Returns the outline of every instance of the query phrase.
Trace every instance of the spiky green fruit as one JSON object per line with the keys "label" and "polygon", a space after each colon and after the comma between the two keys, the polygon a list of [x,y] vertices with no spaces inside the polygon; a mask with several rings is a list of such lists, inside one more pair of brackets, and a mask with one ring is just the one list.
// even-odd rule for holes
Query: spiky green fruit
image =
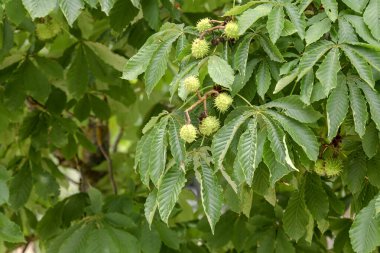
{"label": "spiky green fruit", "polygon": [[216,132],[220,127],[220,123],[218,119],[214,116],[209,116],[205,118],[204,118],[199,126],[199,129],[200,133],[206,136],[208,136]]}
{"label": "spiky green fruit", "polygon": [[331,177],[337,176],[341,173],[343,165],[342,161],[340,159],[334,158],[330,158],[325,160],[325,172],[326,176]]}
{"label": "spiky green fruit", "polygon": [[226,93],[221,93],[215,98],[214,102],[215,106],[219,111],[223,113],[226,112],[231,105],[233,101],[232,97]]}
{"label": "spiky green fruit", "polygon": [[206,18],[199,20],[196,26],[196,27],[199,32],[203,32],[208,29],[212,27],[211,22],[210,24],[210,20],[209,18]]}
{"label": "spiky green fruit", "polygon": [[184,82],[184,86],[187,92],[192,93],[190,92],[195,92],[199,89],[200,85],[199,79],[196,76],[192,75],[187,77],[186,77],[183,82]]}
{"label": "spiky green fruit", "polygon": [[239,28],[237,23],[235,22],[229,22],[225,27],[224,33],[228,39],[235,39],[239,38]]}
{"label": "spiky green fruit", "polygon": [[193,41],[191,50],[192,52],[192,56],[196,58],[197,59],[202,58],[208,54],[209,50],[209,45],[207,41],[206,40],[197,38]]}
{"label": "spiky green fruit", "polygon": [[180,135],[181,139],[182,139],[186,142],[190,143],[194,141],[196,141],[195,140],[197,136],[197,129],[191,124],[185,124],[187,125],[183,125],[180,130]]}
{"label": "spiky green fruit", "polygon": [[318,159],[315,164],[314,169],[315,173],[321,176],[325,176],[324,160],[320,159]]}
{"label": "spiky green fruit", "polygon": [[53,38],[60,33],[61,29],[58,23],[53,20],[52,20],[45,23],[40,23],[36,25],[36,33],[37,37],[41,40],[48,40]]}

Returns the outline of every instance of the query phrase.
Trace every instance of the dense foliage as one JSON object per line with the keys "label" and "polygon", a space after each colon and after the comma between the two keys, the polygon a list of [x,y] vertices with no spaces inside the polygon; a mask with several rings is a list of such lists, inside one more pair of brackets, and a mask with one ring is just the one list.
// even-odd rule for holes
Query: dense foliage
{"label": "dense foliage", "polygon": [[293,252],[374,252],[380,245],[380,154],[379,150],[380,112],[380,91],[376,85],[380,79],[380,0],[279,0],[263,1],[195,0],[0,0],[0,163],[0,253],[20,248],[54,253],[79,252]]}

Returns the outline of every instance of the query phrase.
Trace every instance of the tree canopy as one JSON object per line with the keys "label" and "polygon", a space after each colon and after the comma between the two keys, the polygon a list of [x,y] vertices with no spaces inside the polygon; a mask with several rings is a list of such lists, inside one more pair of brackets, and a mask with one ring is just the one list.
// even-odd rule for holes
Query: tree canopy
{"label": "tree canopy", "polygon": [[64,253],[125,252],[129,253],[182,252],[348,252],[371,253],[380,247],[380,136],[380,0],[271,0],[267,1],[195,0],[0,0],[0,252],[34,248],[35,252]]}

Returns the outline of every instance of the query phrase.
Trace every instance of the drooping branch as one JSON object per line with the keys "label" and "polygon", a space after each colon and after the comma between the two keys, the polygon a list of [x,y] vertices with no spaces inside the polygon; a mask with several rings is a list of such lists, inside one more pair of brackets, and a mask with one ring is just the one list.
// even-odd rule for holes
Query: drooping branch
{"label": "drooping branch", "polygon": [[206,101],[207,103],[207,98],[213,94],[219,94],[219,92],[215,90],[211,90],[207,92],[202,96],[201,97],[199,93],[197,93],[198,96],[198,100],[193,104],[185,110],[185,114],[187,122],[187,124],[189,124],[191,123],[191,119],[189,115],[189,112],[193,110],[199,105],[203,103],[206,116],[207,114],[207,106]]}

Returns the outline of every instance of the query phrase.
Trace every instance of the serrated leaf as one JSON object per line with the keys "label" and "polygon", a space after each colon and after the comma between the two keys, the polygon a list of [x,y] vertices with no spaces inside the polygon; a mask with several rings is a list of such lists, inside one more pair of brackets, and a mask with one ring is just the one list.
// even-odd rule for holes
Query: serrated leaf
{"label": "serrated leaf", "polygon": [[375,207],[375,198],[369,204],[358,213],[351,227],[349,232],[351,243],[353,248],[356,252],[367,253],[373,252],[376,248],[376,247],[380,246],[380,216],[375,216],[376,212]]}
{"label": "serrated leaf", "polygon": [[322,40],[315,43],[314,43],[307,47],[300,61],[299,65],[299,69],[298,80],[300,80],[306,73],[310,71],[320,58],[334,45],[331,41]]}
{"label": "serrated leaf", "polygon": [[109,13],[112,8],[114,4],[117,0],[98,0],[100,4],[101,8],[102,11],[107,15],[109,15]]}
{"label": "serrated leaf", "polygon": [[169,142],[171,153],[177,164],[180,168],[184,168],[185,164],[186,155],[185,144],[183,140],[179,137],[180,126],[176,119],[171,117],[169,120],[168,132]]}
{"label": "serrated leaf", "polygon": [[256,75],[256,78],[257,92],[262,99],[264,99],[266,93],[269,89],[271,84],[271,76],[268,64],[266,61],[262,61],[258,68]]}
{"label": "serrated leaf", "polygon": [[324,89],[326,95],[328,95],[332,89],[334,89],[337,85],[337,75],[341,68],[339,60],[340,56],[340,53],[338,48],[334,48],[330,50],[330,51],[325,57],[322,63],[316,73],[316,77],[318,78],[322,85]]}
{"label": "serrated leaf", "polygon": [[358,42],[358,39],[356,35],[355,31],[348,21],[342,18],[340,18],[339,20],[338,18],[339,32],[338,30],[339,43],[343,43]]}
{"label": "serrated leaf", "polygon": [[306,205],[308,209],[313,216],[316,220],[320,220],[325,219],[327,215],[329,210],[329,206],[328,197],[322,185],[320,177],[315,174],[308,173],[304,185],[304,196]]}
{"label": "serrated leaf", "polygon": [[298,74],[297,69],[290,73],[289,75],[285,76],[278,80],[278,82],[277,82],[274,90],[273,93],[276,94],[281,91],[296,79]]}
{"label": "serrated leaf", "polygon": [[327,137],[330,142],[337,134],[338,130],[340,126],[343,122],[345,118],[348,111],[349,106],[349,102],[346,83],[339,82],[338,86],[333,90],[327,100],[326,108],[327,114],[328,135]]}
{"label": "serrated leaf", "polygon": [[370,109],[371,118],[374,122],[375,123],[378,130],[380,131],[380,94],[372,89],[367,84],[362,82],[363,81],[356,80],[356,84],[361,88],[365,96],[365,97]]}
{"label": "serrated leaf", "polygon": [[247,30],[260,18],[268,15],[272,9],[272,5],[268,4],[262,4],[252,9],[245,11],[242,15],[238,17],[238,21],[239,33],[240,35],[244,34],[246,30]]}
{"label": "serrated leaf", "polygon": [[209,57],[208,66],[208,72],[213,81],[217,84],[227,88],[230,88],[234,81],[234,72],[230,65],[223,59],[217,56],[211,56]]}
{"label": "serrated leaf", "polygon": [[146,220],[147,219],[149,226],[150,227],[153,221],[156,210],[158,205],[157,202],[157,189],[153,189],[155,190],[151,191],[145,201],[144,208],[144,212]]}
{"label": "serrated leaf", "polygon": [[327,18],[324,19],[310,26],[306,32],[305,38],[306,42],[307,45],[311,44],[317,41],[326,33],[330,31],[331,27],[331,21]]}
{"label": "serrated leaf", "polygon": [[344,15],[343,17],[354,27],[356,32],[362,39],[371,44],[374,45],[380,46],[380,42],[373,38],[373,37],[370,31],[366,25],[362,17],[354,15]]}
{"label": "serrated leaf", "polygon": [[138,13],[139,13],[139,9],[135,8],[131,1],[127,0],[118,0],[114,5],[111,10],[109,15],[110,19],[110,25],[112,29],[118,32],[120,32],[124,30],[133,20]]}
{"label": "serrated leaf", "polygon": [[22,233],[20,228],[17,224],[12,221],[2,213],[0,211],[0,225],[1,223],[0,230],[0,237],[2,241],[4,241],[12,243],[21,243],[25,241],[23,233]]}
{"label": "serrated leaf", "polygon": [[369,0],[342,0],[345,4],[353,10],[357,12],[361,13],[367,4]]}
{"label": "serrated leaf", "polygon": [[29,13],[32,18],[36,18],[43,17],[47,16],[57,5],[57,1],[55,0],[22,0],[23,3],[26,9]]}
{"label": "serrated leaf", "polygon": [[169,216],[177,201],[180,193],[186,182],[186,178],[184,173],[179,166],[173,166],[164,176],[159,186],[157,197],[158,208],[162,219],[165,223],[168,223]]}
{"label": "serrated leaf", "polygon": [[297,30],[297,32],[302,40],[305,38],[305,31],[306,23],[303,17],[299,12],[299,9],[293,4],[288,3],[290,4],[285,4],[285,7],[287,14]]}
{"label": "serrated leaf", "polygon": [[283,62],[285,61],[280,51],[277,47],[278,46],[274,45],[268,37],[263,35],[257,37],[258,40],[263,49],[272,61],[279,62]]}
{"label": "serrated leaf", "polygon": [[223,161],[225,156],[226,155],[230,145],[232,142],[235,136],[234,136],[240,127],[252,114],[251,112],[245,112],[227,123],[214,135],[211,148],[215,167],[216,170],[219,170],[222,166]]}
{"label": "serrated leaf", "polygon": [[263,139],[263,134],[258,136],[257,122],[257,118],[255,117],[249,121],[247,129],[240,137],[237,150],[238,150],[235,160],[234,165],[234,170],[238,170],[243,172],[247,184],[251,186],[254,174],[255,171],[261,161],[262,157],[263,147],[265,135]]}
{"label": "serrated leaf", "polygon": [[[266,165],[268,169],[270,174],[269,178],[269,182],[271,187],[275,187],[276,182],[293,171],[289,166],[281,164],[281,163],[277,161],[275,155],[270,146],[269,142],[266,142],[263,148],[263,160]],[[259,169],[256,171],[260,171]],[[255,184],[252,185],[255,186]]]}
{"label": "serrated leaf", "polygon": [[243,5],[240,5],[236,6],[225,12],[223,16],[233,16],[238,15],[242,13],[254,5],[257,4],[261,3],[261,1],[251,1]]}
{"label": "serrated leaf", "polygon": [[336,0],[321,0],[321,2],[327,15],[333,23],[334,22],[335,22],[338,17],[338,4]]}
{"label": "serrated leaf", "polygon": [[373,88],[375,83],[373,76],[372,69],[364,59],[364,58],[355,52],[350,50],[350,48],[344,45],[343,44],[341,48],[342,48],[345,54],[349,59],[352,64],[355,68],[361,78],[365,81]]}
{"label": "serrated leaf", "polygon": [[200,172],[197,172],[197,176],[200,184],[201,190],[201,196],[203,208],[205,212],[206,216],[211,228],[213,235],[215,231],[215,226],[221,215],[221,211],[223,202],[222,192],[223,193],[222,189],[218,182],[216,175],[214,174],[212,170],[206,162],[201,158],[201,165]]}
{"label": "serrated leaf", "polygon": [[259,62],[259,59],[255,58],[249,61],[248,61],[245,72],[244,76],[240,73],[238,73],[235,77],[234,82],[231,89],[231,95],[234,96],[242,89],[243,89],[250,79],[253,73],[254,69]]}
{"label": "serrated leaf", "polygon": [[283,7],[281,6],[275,6],[271,11],[268,16],[268,21],[266,26],[271,40],[274,44],[278,40],[281,35],[284,28],[285,17]]}
{"label": "serrated leaf", "polygon": [[298,171],[298,170],[294,165],[289,155],[287,146],[286,142],[286,138],[285,134],[281,128],[275,123],[270,119],[266,117],[263,117],[266,125],[267,127],[267,131],[268,135],[267,137],[270,142],[270,146],[272,150],[275,155],[276,160],[283,165],[288,166],[289,166],[294,170]]}
{"label": "serrated leaf", "polygon": [[[32,173],[29,165],[27,161],[22,167],[20,171],[15,175],[13,177],[10,183],[9,189],[10,193],[9,200],[10,205],[14,208],[17,209],[23,206],[28,200],[32,190],[33,185],[32,174]],[[29,179],[27,180],[24,179]]]}
{"label": "serrated leaf", "polygon": [[240,74],[244,76],[247,67],[247,63],[249,51],[250,44],[252,39],[253,39],[253,34],[247,34],[242,40],[239,44],[234,55],[234,69],[238,70],[240,73]]}
{"label": "serrated leaf", "polygon": [[380,25],[379,27],[380,19],[380,2],[377,0],[370,0],[369,4],[364,12],[363,17],[364,21],[367,25],[371,31],[373,36],[377,39],[380,40]]}
{"label": "serrated leaf", "polygon": [[81,11],[84,7],[84,3],[83,0],[58,0],[59,5],[69,25],[71,26],[78,17],[80,15]]}
{"label": "serrated leaf", "polygon": [[103,228],[99,228],[89,231],[88,239],[84,242],[83,253],[94,253],[113,252],[118,252],[119,248],[117,244],[113,239],[107,230]]}
{"label": "serrated leaf", "polygon": [[364,136],[362,138],[362,146],[365,153],[369,159],[370,159],[375,156],[378,150],[379,142],[379,133],[374,123],[372,121],[366,128]]}
{"label": "serrated leaf", "polygon": [[88,73],[89,71],[87,61],[82,47],[80,45],[73,54],[73,59],[71,64],[68,69],[66,74],[68,85],[68,90],[74,97],[79,98],[83,96],[86,91],[88,87],[89,78]]}
{"label": "serrated leaf", "polygon": [[366,44],[359,46],[347,46],[347,48],[351,49],[351,50],[356,52],[359,55],[366,61],[374,68],[378,71],[380,71],[380,49],[371,49],[364,46],[364,45],[368,45]]}
{"label": "serrated leaf", "polygon": [[314,81],[314,72],[312,69],[301,79],[300,94],[300,100],[307,105],[310,105],[311,101],[312,91],[313,93]]}
{"label": "serrated leaf", "polygon": [[290,198],[287,206],[284,213],[283,220],[283,226],[284,230],[288,236],[296,241],[298,241],[301,237],[305,235],[306,231],[306,227],[308,223],[309,219],[309,215],[307,211],[305,203],[303,198],[303,194],[299,191],[295,191]]}
{"label": "serrated leaf", "polygon": [[284,129],[291,137],[305,152],[308,158],[313,161],[317,160],[319,153],[319,144],[314,133],[310,129],[304,125],[292,119],[275,112],[267,111],[267,113],[271,116],[277,121],[279,122]]}
{"label": "serrated leaf", "polygon": [[141,7],[144,18],[147,22],[150,27],[155,30],[158,30],[160,26],[160,12],[159,1],[155,0],[140,0],[141,2]]}
{"label": "serrated leaf", "polygon": [[354,82],[349,79],[347,83],[349,88],[349,95],[350,103],[354,120],[355,130],[361,138],[364,135],[367,121],[368,121],[368,115],[366,101],[363,95],[358,87]]}

